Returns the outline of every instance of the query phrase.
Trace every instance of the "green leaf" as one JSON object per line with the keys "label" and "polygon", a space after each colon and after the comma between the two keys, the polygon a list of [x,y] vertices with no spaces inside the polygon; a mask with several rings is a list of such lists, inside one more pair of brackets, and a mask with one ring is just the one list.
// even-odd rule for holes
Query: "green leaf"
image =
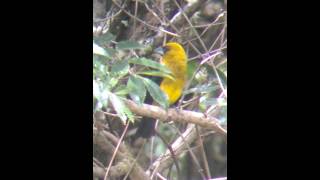
{"label": "green leaf", "polygon": [[93,53],[99,55],[104,56],[110,58],[111,57],[109,53],[108,55],[108,52],[104,49],[98,45],[94,42],[93,43]]}
{"label": "green leaf", "polygon": [[118,52],[114,49],[110,48],[104,48],[107,53],[111,56],[112,56]]}
{"label": "green leaf", "polygon": [[130,66],[129,65],[128,61],[124,60],[119,60],[121,61],[116,61],[115,64],[113,64],[111,68],[111,72],[112,76],[122,77],[126,75],[129,71]]}
{"label": "green leaf", "polygon": [[114,91],[116,95],[123,97],[127,95],[128,93],[129,95],[129,90],[126,85],[120,84],[122,85],[117,86],[115,90]]}
{"label": "green leaf", "polygon": [[93,95],[98,101],[98,103],[97,108],[99,109],[104,106],[105,107],[109,106],[108,105],[108,97],[109,99],[108,93],[109,91],[107,87],[103,87],[103,84],[101,82],[97,81],[94,80],[93,83]]}
{"label": "green leaf", "polygon": [[[108,72],[109,67],[101,61],[101,57],[103,56],[100,56],[94,55],[93,62],[93,75],[94,79],[98,78],[101,79],[105,79]],[[98,58],[99,56],[100,58]]]}
{"label": "green leaf", "polygon": [[194,73],[197,68],[198,64],[196,61],[190,61],[188,62],[187,75],[188,79],[192,79],[190,78],[192,77]]}
{"label": "green leaf", "polygon": [[173,76],[167,73],[160,71],[144,71],[136,73],[142,75],[154,76],[168,78],[172,80],[175,80]]}
{"label": "green leaf", "polygon": [[109,98],[111,102],[114,109],[119,117],[122,121],[124,124],[127,119],[127,117],[125,111],[126,111],[125,109],[126,107],[123,102],[119,97],[112,93],[109,93]]}
{"label": "green leaf", "polygon": [[117,45],[118,49],[122,50],[129,49],[141,49],[145,48],[145,46],[138,43],[139,42],[131,41],[121,41],[117,43]]}
{"label": "green leaf", "polygon": [[123,100],[114,94],[112,93],[110,93],[110,100],[115,110],[122,121],[124,124],[126,119],[129,119],[130,122],[134,122],[134,116],[133,114],[127,107],[124,103]]}
{"label": "green leaf", "polygon": [[93,36],[93,38],[97,44],[102,45],[102,46],[108,44],[113,40],[115,40],[116,37],[112,34],[109,32],[106,33],[98,37]]}
{"label": "green leaf", "polygon": [[112,78],[108,77],[107,76],[106,83],[109,89],[111,89],[117,85],[119,81],[119,78],[115,77],[110,77]]}
{"label": "green leaf", "polygon": [[141,79],[134,76],[130,76],[127,85],[128,90],[129,88],[129,94],[132,100],[139,105],[140,105],[144,102],[146,95],[146,89],[144,83]]}
{"label": "green leaf", "polygon": [[198,106],[199,104],[199,108],[201,112],[205,112],[208,107],[208,106],[206,102],[206,100],[209,98],[206,96],[202,96],[201,98],[200,96],[199,102]]}
{"label": "green leaf", "polygon": [[157,69],[164,72],[168,74],[172,73],[171,72],[167,67],[155,61],[145,58],[131,58],[130,60],[129,58],[129,63],[137,64],[142,65],[153,68]]}
{"label": "green leaf", "polygon": [[148,91],[154,100],[163,107],[163,108],[168,109],[169,105],[168,99],[167,97],[157,84],[150,80],[151,79],[140,77],[142,76],[137,76],[142,79]]}

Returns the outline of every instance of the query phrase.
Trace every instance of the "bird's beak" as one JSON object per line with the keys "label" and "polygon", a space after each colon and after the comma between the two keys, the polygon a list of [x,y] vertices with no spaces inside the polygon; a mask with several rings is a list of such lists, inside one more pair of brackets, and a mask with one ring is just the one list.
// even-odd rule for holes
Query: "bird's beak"
{"label": "bird's beak", "polygon": [[163,47],[159,47],[155,49],[154,48],[154,52],[159,54],[162,55],[164,54],[164,50]]}

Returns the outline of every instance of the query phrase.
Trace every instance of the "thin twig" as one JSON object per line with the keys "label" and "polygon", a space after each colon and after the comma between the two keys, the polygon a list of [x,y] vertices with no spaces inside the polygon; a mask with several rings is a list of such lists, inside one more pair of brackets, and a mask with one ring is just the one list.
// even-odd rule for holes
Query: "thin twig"
{"label": "thin twig", "polygon": [[107,21],[110,19],[114,18],[119,15],[121,15],[119,14],[123,11],[120,9],[120,11],[119,11],[114,14],[110,16],[108,16],[102,19],[96,19],[92,21],[95,23],[97,23]]}
{"label": "thin twig", "polygon": [[178,161],[175,154],[173,149],[172,149],[171,145],[167,143],[165,139],[161,136],[161,134],[156,131],[155,131],[157,135],[163,142],[167,147],[171,154],[172,158],[177,170],[177,178],[180,179],[181,179],[181,176],[180,171],[181,173],[179,166]]}
{"label": "thin twig", "polygon": [[211,51],[212,50],[219,39],[221,35],[222,36],[223,35],[227,25],[227,23],[224,23],[224,25],[221,31],[213,43],[209,49]]}
{"label": "thin twig", "polygon": [[[135,2],[135,6],[134,17],[137,17],[138,7],[138,5],[139,1],[137,0]],[[136,18],[133,18],[133,29],[135,30],[136,28]],[[133,38],[135,33],[137,32],[135,31],[134,30],[133,33],[131,37],[132,38]]]}
{"label": "thin twig", "polygon": [[216,66],[217,68],[226,63],[227,63],[227,59],[224,59],[224,60],[217,64]]}
{"label": "thin twig", "polygon": [[174,2],[181,12],[190,26],[193,32],[194,32],[203,48],[204,48],[205,51],[209,51],[208,50],[206,46],[200,37],[198,33],[193,26],[193,25],[186,14],[185,13],[179,4],[176,0],[173,0]]}
{"label": "thin twig", "polygon": [[[177,138],[172,144],[172,148],[175,153],[175,154],[177,157],[182,154],[185,148],[186,150],[186,143],[190,143],[194,141],[196,136],[195,134],[194,125],[192,124],[184,131],[182,136],[185,137],[187,142],[183,141],[182,138],[182,137]],[[164,154],[157,158],[157,160],[155,161],[150,169],[147,173],[151,174],[151,180],[152,178],[156,172],[162,172],[162,170],[166,168],[172,164],[172,159],[169,150],[167,150]]]}
{"label": "thin twig", "polygon": [[[174,25],[175,23],[176,16],[175,15],[172,19],[168,19],[163,11],[163,1],[160,2],[162,3],[160,8],[156,6],[157,10],[159,11],[166,22],[168,24],[169,24],[170,27],[177,32],[177,36],[178,35],[182,32],[178,30],[180,29],[178,28]],[[196,46],[194,46],[191,42],[187,40],[188,44],[200,55],[201,55],[201,53]],[[159,44],[155,44],[156,47]]]}
{"label": "thin twig", "polygon": [[203,145],[203,141],[200,135],[199,129],[196,125],[196,130],[198,137],[198,142],[200,149],[201,153],[200,153],[202,157],[203,162],[205,171],[207,178],[210,178],[211,176],[209,167],[205,151]]}
{"label": "thin twig", "polygon": [[129,122],[128,121],[123,132],[116,147],[114,152],[110,161],[107,169],[106,172],[104,179],[105,180],[107,180],[107,177],[109,172],[114,159],[117,153],[121,143],[122,143],[122,141],[126,133],[129,126]]}
{"label": "thin twig", "polygon": [[[205,179],[206,179],[204,174],[203,173],[203,169],[201,167],[200,163],[197,158],[196,156],[191,149],[190,145],[189,144],[186,140],[182,134],[178,129],[177,132],[178,132],[180,137],[181,137],[183,142],[186,146],[192,158],[192,159],[197,167],[198,167],[198,171],[202,178]],[[196,129],[196,125],[192,128]]]}
{"label": "thin twig", "polygon": [[[220,51],[221,51],[227,48],[227,46],[223,46],[225,47],[222,47],[218,49],[216,49],[212,51],[210,51],[210,53],[214,53]],[[198,55],[197,55],[193,57],[188,59],[188,61],[191,61],[199,58],[203,56],[204,55],[200,54]]]}
{"label": "thin twig", "polygon": [[[215,57],[222,52],[215,50],[209,53],[205,53],[208,54],[212,53],[216,51],[218,52],[211,55],[207,58],[202,61],[197,67],[192,76],[188,81],[185,87],[184,86],[184,91],[185,89],[189,89],[189,88],[191,84],[191,83],[195,77],[195,76],[198,72],[203,64],[211,58]],[[185,94],[183,94],[179,101],[178,106],[179,107],[181,106],[183,101],[185,97]],[[217,77],[219,78],[219,76],[216,70],[215,72]],[[192,42],[191,45],[193,45]],[[221,87],[222,89],[224,88],[222,87]],[[200,51],[199,53],[201,54]]]}
{"label": "thin twig", "polygon": [[107,112],[104,111],[103,113],[109,116],[115,117],[119,118],[119,115]]}
{"label": "thin twig", "polygon": [[149,27],[151,30],[156,31],[160,30],[161,31],[167,34],[171,35],[174,33],[168,33],[168,31],[164,31],[164,30],[157,27],[149,24],[137,17],[132,14],[123,8],[114,0],[112,0],[114,4],[117,4],[115,5],[119,7],[118,8],[122,9],[126,14],[140,22],[145,25]]}
{"label": "thin twig", "polygon": [[209,64],[212,66],[215,73],[217,77],[219,85],[222,90],[224,94],[225,98],[227,98],[227,94],[223,84],[222,83],[221,79],[219,75],[213,62],[211,60]]}
{"label": "thin twig", "polygon": [[144,4],[147,10],[155,17],[159,20],[160,23],[161,21],[161,24],[165,24],[164,23],[161,18],[157,15],[158,14],[154,12],[149,6],[146,2]]}
{"label": "thin twig", "polygon": [[224,12],[220,13],[216,19],[214,20],[215,21],[210,24],[211,25],[205,28],[203,32],[202,32],[200,36],[204,35],[206,31],[210,28],[210,26],[213,26],[221,24],[226,24],[226,22],[219,23],[215,23],[222,17],[223,17],[226,12],[225,10]]}

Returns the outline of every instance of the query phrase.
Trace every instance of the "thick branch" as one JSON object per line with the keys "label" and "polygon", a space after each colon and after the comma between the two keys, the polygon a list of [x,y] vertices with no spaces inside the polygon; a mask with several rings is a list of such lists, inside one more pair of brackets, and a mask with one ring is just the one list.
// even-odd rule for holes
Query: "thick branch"
{"label": "thick branch", "polygon": [[[126,173],[131,169],[131,166],[134,166],[129,176],[131,179],[135,179],[148,180],[150,179],[141,167],[136,163],[134,163],[135,161],[125,144],[121,144],[119,150],[116,155],[116,164],[110,168],[110,177],[117,177]],[[115,147],[110,142],[110,138],[113,143],[117,138],[113,136],[109,133],[105,131],[98,132],[97,128],[93,128],[93,142],[101,148],[103,149],[106,154],[110,155],[115,152]],[[102,173],[104,178],[105,171],[106,170],[102,171],[102,168],[94,165],[94,174],[99,177],[101,177]]]}
{"label": "thick branch", "polygon": [[172,108],[167,111],[159,107],[151,105],[145,104],[144,104],[140,106],[130,100],[125,100],[125,102],[130,110],[136,114],[141,116],[148,117],[161,120],[162,121],[167,121],[169,120],[178,122],[191,123],[201,126],[201,127],[213,130],[221,134],[226,135],[227,135],[227,130],[223,129],[220,125],[217,119],[216,119],[212,117],[205,117],[205,115],[201,113],[191,111],[174,109]]}
{"label": "thick branch", "polygon": [[99,165],[95,162],[93,162],[93,173],[94,177],[103,178],[105,174],[105,169],[103,168],[104,167]]}

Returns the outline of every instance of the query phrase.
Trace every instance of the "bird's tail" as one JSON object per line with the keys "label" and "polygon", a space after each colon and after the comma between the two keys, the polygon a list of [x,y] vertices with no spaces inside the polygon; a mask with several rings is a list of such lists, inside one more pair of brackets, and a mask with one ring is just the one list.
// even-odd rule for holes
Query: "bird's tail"
{"label": "bird's tail", "polygon": [[[135,136],[136,138],[141,137],[146,138],[150,138],[150,137],[155,135],[155,129],[156,119],[149,118],[147,117],[143,117],[140,122],[136,133]],[[150,94],[151,93],[147,93],[146,95],[145,102],[143,103],[150,104],[154,104],[153,99]],[[161,77],[153,76],[150,77],[146,76],[154,82],[158,84],[160,84],[162,80],[162,78]]]}
{"label": "bird's tail", "polygon": [[156,120],[151,118],[142,118],[137,130],[136,134],[135,135],[136,137],[149,138],[154,135],[155,135],[155,128]]}

